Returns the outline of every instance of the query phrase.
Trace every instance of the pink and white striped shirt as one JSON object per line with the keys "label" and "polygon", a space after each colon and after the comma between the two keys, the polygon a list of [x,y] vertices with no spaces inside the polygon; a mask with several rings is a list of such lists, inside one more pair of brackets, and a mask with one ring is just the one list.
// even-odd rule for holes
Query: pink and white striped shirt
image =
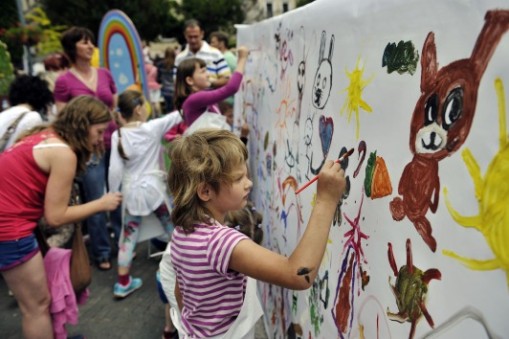
{"label": "pink and white striped shirt", "polygon": [[195,232],[186,235],[181,227],[176,227],[173,233],[171,241],[171,258],[176,274],[182,297],[182,324],[189,335],[193,338],[203,338],[218,335],[226,332],[237,317],[243,304],[246,280],[245,276],[228,268],[231,255],[235,246],[242,240],[249,238],[236,230],[217,223],[213,225],[195,225]]}

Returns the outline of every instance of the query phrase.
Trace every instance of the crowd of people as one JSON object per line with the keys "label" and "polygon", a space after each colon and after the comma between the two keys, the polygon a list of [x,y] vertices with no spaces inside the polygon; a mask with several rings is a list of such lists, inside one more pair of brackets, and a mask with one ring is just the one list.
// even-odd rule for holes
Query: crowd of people
{"label": "crowd of people", "polygon": [[[63,225],[84,220],[89,237],[91,259],[99,270],[111,270],[116,251],[117,278],[112,290],[115,298],[123,299],[144,285],[140,278],[131,276],[131,267],[141,227],[153,227],[142,223],[143,217],[155,213],[169,242],[163,254],[157,276],[160,296],[167,314],[163,338],[253,338],[255,321],[262,315],[256,291],[255,279],[293,289],[306,289],[312,285],[322,259],[335,210],[345,186],[344,172],[338,163],[325,162],[318,181],[316,200],[305,233],[291,256],[286,257],[262,247],[262,216],[249,200],[252,185],[247,164],[249,126],[244,122],[237,133],[232,131],[233,97],[241,85],[249,51],[248,47],[238,46],[235,54],[230,52],[227,35],[221,32],[211,32],[209,45],[198,20],[187,20],[184,26],[185,47],[179,54],[172,48],[166,50],[163,59],[155,63],[147,56],[145,61],[150,91],[149,99],[131,88],[118,94],[114,79],[107,69],[94,66],[95,36],[88,28],[73,27],[63,33],[61,40],[64,53],[52,56],[45,77],[19,75],[11,85],[9,95],[10,108],[0,113],[0,203],[0,272],[17,301],[22,315],[22,331],[26,338],[49,338],[58,337],[51,311],[52,297],[43,259],[35,234],[39,220],[44,217],[46,224],[57,229]],[[81,188],[82,204],[70,206],[71,189],[77,182]],[[163,140],[169,141],[169,170],[162,161]]]}

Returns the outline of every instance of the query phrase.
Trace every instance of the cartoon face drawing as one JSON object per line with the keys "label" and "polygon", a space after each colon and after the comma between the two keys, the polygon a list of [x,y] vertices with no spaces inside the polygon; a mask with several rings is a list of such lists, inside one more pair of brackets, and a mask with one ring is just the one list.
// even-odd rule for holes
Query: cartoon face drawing
{"label": "cartoon face drawing", "polygon": [[314,113],[313,116],[308,116],[305,122],[305,135],[304,139],[305,145],[309,147],[311,145],[313,134],[313,125]]}
{"label": "cartoon face drawing", "polygon": [[409,147],[414,156],[411,162],[406,165],[399,183],[398,193],[403,197],[395,197],[389,206],[394,220],[400,221],[406,216],[414,224],[415,228],[432,251],[436,251],[436,241],[432,235],[432,227],[426,216],[429,208],[434,214],[438,207],[440,184],[438,169],[439,161],[453,154],[462,146],[469,134],[475,114],[479,84],[494,51],[503,35],[509,28],[509,10],[493,10],[486,13],[484,26],[478,37],[470,57],[466,59],[457,60],[439,69],[433,31],[429,33],[424,43],[421,56],[421,95],[416,104],[411,121]]}
{"label": "cartoon face drawing", "polygon": [[[455,123],[459,120],[468,121],[462,114],[463,106],[463,101],[464,91],[462,87],[456,87],[449,92],[442,107],[442,112],[438,112],[439,107],[438,96],[434,93],[425,103],[423,124],[416,133],[414,145],[415,149],[415,153],[423,154],[428,153],[434,153],[446,148],[448,144],[448,135],[449,129],[452,133],[460,127],[461,122]],[[453,137],[453,141],[458,140]]]}
{"label": "cartoon face drawing", "polygon": [[334,49],[334,42],[335,38],[333,34],[331,37],[329,51],[327,58],[324,57],[325,53],[326,39],[326,35],[325,31],[322,31],[319,54],[318,67],[314,79],[312,93],[312,102],[314,106],[319,109],[323,109],[325,106],[329,98],[332,85],[332,64],[331,62]]}
{"label": "cartoon face drawing", "polygon": [[305,62],[304,60],[299,63],[297,73],[297,87],[299,95],[299,99],[301,97],[304,89],[305,79],[305,71],[306,65],[305,67]]}
{"label": "cartoon face drawing", "polygon": [[294,126],[298,128],[300,124],[301,115],[302,109],[302,105],[304,94],[305,85],[306,79],[306,64],[307,56],[305,42],[306,41],[305,36],[305,31],[303,26],[300,26],[300,33],[303,38],[304,36],[303,43],[303,51],[302,58],[298,65],[297,70],[297,83],[298,99],[298,103],[294,122]]}
{"label": "cartoon face drawing", "polygon": [[[436,72],[423,73],[421,77],[421,89],[423,93],[417,103],[413,115],[411,126],[410,148],[413,153],[429,158],[440,160],[454,152],[463,144],[469,133],[472,124],[477,98],[477,93],[480,77],[472,68],[470,61],[460,60],[448,65]],[[434,49],[434,34],[430,33],[424,45],[422,59],[422,68],[428,67],[429,71],[437,69],[436,51],[427,49]]]}

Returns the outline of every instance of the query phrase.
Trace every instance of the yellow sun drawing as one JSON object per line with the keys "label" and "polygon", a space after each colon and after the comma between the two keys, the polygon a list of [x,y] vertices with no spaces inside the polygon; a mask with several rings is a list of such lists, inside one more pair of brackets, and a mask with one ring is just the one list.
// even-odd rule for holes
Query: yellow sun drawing
{"label": "yellow sun drawing", "polygon": [[367,102],[363,100],[362,95],[364,89],[373,79],[364,79],[363,76],[364,71],[364,67],[359,68],[360,58],[358,58],[355,68],[352,72],[346,71],[346,74],[350,81],[349,86],[342,91],[347,93],[347,98],[340,112],[342,116],[346,110],[348,114],[348,122],[350,122],[353,113],[355,112],[356,122],[356,138],[359,139],[360,123],[360,118],[359,114],[361,108],[368,113],[372,113],[372,108]]}
{"label": "yellow sun drawing", "polygon": [[499,121],[499,149],[489,165],[484,178],[483,177],[478,163],[469,149],[467,148],[461,153],[473,182],[479,209],[478,215],[472,216],[463,216],[455,210],[447,196],[447,190],[444,186],[444,193],[446,205],[453,219],[462,226],[476,229],[483,234],[495,257],[492,259],[482,260],[463,257],[450,250],[443,250],[444,254],[458,260],[468,267],[474,270],[490,270],[501,269],[505,271],[508,285],[509,286],[509,185],[508,177],[509,171],[509,137],[507,133],[505,100],[503,82],[498,77],[495,81],[495,88],[498,99]]}

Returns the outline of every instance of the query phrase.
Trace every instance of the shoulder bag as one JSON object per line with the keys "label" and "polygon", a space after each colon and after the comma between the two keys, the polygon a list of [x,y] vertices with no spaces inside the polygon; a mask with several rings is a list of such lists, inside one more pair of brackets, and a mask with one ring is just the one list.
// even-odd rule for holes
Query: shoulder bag
{"label": "shoulder bag", "polygon": [[5,132],[0,139],[0,154],[4,151],[7,144],[10,138],[15,131],[19,123],[28,112],[28,111],[21,113],[9,126]]}
{"label": "shoulder bag", "polygon": [[[87,250],[83,240],[83,236],[81,228],[81,222],[74,223],[74,232],[72,236],[71,245],[70,277],[72,285],[76,295],[78,295],[86,289],[91,283],[92,277],[92,273]],[[50,247],[47,242],[41,227],[45,223],[42,219],[34,232],[38,241],[41,252],[44,256]],[[78,184],[75,182],[72,189],[70,203],[71,206],[80,204],[81,200],[80,197]]]}

